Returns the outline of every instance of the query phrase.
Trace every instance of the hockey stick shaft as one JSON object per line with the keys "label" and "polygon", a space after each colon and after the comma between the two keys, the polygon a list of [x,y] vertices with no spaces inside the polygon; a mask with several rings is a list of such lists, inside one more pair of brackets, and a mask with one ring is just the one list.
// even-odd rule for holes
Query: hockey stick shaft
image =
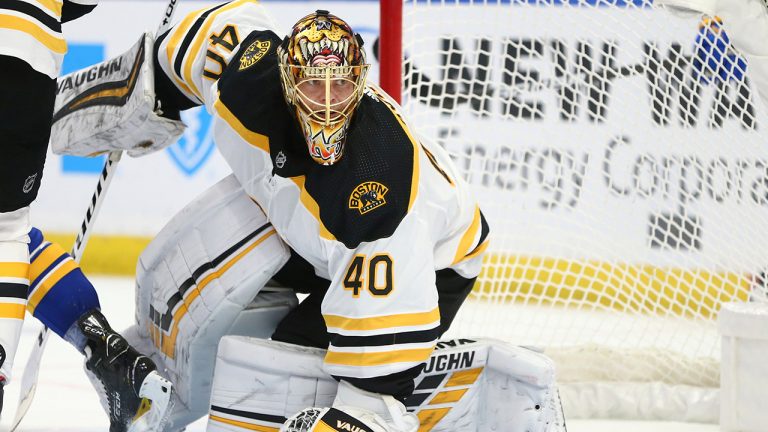
{"label": "hockey stick shaft", "polygon": [[[90,236],[95,219],[103,203],[105,194],[111,183],[116,166],[121,156],[121,152],[112,152],[107,159],[103,168],[89,206],[71,251],[72,259],[78,264]],[[15,431],[31,406],[35,394],[38,381],[42,357],[50,332],[48,327],[44,326],[37,336],[25,368],[20,385],[20,394],[16,414],[10,431]]]}
{"label": "hockey stick shaft", "polygon": [[[109,155],[104,165],[95,190],[92,196],[91,201],[72,249],[71,254],[73,261],[79,263],[90,236],[94,223],[117,167],[122,155],[122,151],[113,151]],[[10,432],[15,431],[28,411],[34,398],[38,382],[42,357],[50,332],[45,325],[37,336],[28,360],[20,385],[19,401],[13,423]],[[169,0],[162,19],[157,31],[158,36],[170,28],[173,16],[177,8],[178,0]]]}

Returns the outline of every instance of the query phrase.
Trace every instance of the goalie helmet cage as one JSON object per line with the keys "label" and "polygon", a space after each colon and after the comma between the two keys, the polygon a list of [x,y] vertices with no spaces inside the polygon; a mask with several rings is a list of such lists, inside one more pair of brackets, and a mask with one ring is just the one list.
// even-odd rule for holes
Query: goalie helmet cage
{"label": "goalie helmet cage", "polygon": [[483,274],[447,336],[484,336],[540,347],[555,360],[567,417],[608,417],[717,422],[720,344],[716,323],[721,304],[731,301],[765,301],[768,263],[768,140],[766,111],[748,77],[745,61],[733,51],[718,19],[707,17],[678,18],[644,0],[381,0],[381,84],[401,104],[412,127],[445,147],[478,198],[491,226],[491,241]]}

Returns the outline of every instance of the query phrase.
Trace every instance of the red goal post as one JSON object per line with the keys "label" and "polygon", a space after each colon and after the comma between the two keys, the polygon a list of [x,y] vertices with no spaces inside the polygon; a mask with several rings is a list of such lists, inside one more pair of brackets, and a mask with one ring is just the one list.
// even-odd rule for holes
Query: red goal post
{"label": "red goal post", "polygon": [[380,86],[386,92],[395,100],[399,103],[401,102],[402,82],[402,22],[403,2],[400,0],[380,0],[380,37],[379,41],[380,59]]}

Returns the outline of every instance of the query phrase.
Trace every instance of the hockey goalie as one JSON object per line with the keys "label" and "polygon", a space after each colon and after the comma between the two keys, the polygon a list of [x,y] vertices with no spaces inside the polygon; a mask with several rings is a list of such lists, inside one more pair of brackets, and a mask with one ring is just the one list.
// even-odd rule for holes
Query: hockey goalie
{"label": "hockey goalie", "polygon": [[[54,148],[61,152],[91,154],[118,149],[139,155],[159,149],[180,130],[178,111],[203,104],[213,116],[215,143],[234,173],[204,193],[173,218],[141,256],[137,271],[137,325],[125,336],[151,356],[177,387],[176,402],[169,430],[179,430],[195,419],[209,413],[208,431],[319,431],[414,432],[418,430],[469,431],[550,431],[564,429],[551,360],[536,352],[490,340],[438,340],[450,326],[478,276],[491,229],[446,152],[411,129],[396,103],[374,84],[365,82],[368,69],[362,39],[341,19],[322,9],[299,20],[283,39],[262,6],[253,1],[239,0],[192,13],[152,44],[152,55],[134,55],[135,79],[143,90],[120,106],[95,104],[93,95],[74,91],[56,106],[64,107],[54,125]],[[131,121],[103,122],[105,112]]]}

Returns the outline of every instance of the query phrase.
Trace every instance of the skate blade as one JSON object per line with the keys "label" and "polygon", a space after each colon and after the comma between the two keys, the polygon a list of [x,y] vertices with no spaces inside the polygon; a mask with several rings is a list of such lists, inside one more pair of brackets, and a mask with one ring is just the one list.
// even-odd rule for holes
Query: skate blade
{"label": "skate blade", "polygon": [[144,380],[140,389],[139,394],[143,399],[140,407],[136,415],[129,426],[127,432],[162,432],[167,424],[173,405],[172,397],[173,393],[173,387],[171,382],[161,376],[156,371],[152,371]]}

